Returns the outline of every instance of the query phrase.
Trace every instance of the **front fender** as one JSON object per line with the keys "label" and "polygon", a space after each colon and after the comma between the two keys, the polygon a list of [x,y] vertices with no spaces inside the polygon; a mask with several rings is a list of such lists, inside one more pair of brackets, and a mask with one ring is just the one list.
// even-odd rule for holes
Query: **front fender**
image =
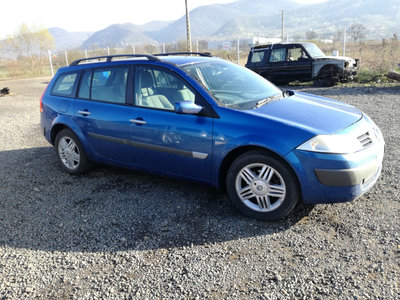
{"label": "front fender", "polygon": [[344,68],[344,61],[332,60],[322,60],[320,61],[314,61],[313,66],[313,78],[315,78],[319,75],[321,70],[326,67],[331,67],[336,68],[340,71],[343,72]]}
{"label": "front fender", "polygon": [[262,135],[263,136],[253,135],[247,135],[232,139],[228,142],[222,137],[214,137],[213,154],[213,164],[212,176],[211,176],[213,185],[218,187],[220,183],[221,168],[226,164],[226,160],[234,159],[242,153],[251,149],[264,149],[280,157],[290,164],[290,162],[285,159],[285,155],[292,150],[296,146],[290,145],[277,137]]}

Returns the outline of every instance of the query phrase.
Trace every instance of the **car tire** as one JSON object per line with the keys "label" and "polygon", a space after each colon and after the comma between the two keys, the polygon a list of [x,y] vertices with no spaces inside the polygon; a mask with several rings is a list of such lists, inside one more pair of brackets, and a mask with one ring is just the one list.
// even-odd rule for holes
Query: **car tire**
{"label": "car tire", "polygon": [[[325,77],[315,79],[313,82],[313,86],[316,87],[331,87],[335,86],[338,82],[339,81],[334,78],[332,78],[335,75],[330,75]],[[333,76],[331,77],[329,76]]]}
{"label": "car tire", "polygon": [[250,151],[241,155],[233,162],[228,171],[226,181],[227,192],[232,202],[244,215],[261,220],[268,221],[276,220],[287,216],[295,207],[300,197],[299,187],[295,176],[290,168],[278,158],[263,151]]}
{"label": "car tire", "polygon": [[71,130],[67,129],[63,129],[58,133],[56,137],[54,146],[56,151],[58,160],[63,170],[72,175],[77,175],[85,173],[89,171],[92,166],[92,162],[88,159],[86,154],[79,140],[75,134]]}

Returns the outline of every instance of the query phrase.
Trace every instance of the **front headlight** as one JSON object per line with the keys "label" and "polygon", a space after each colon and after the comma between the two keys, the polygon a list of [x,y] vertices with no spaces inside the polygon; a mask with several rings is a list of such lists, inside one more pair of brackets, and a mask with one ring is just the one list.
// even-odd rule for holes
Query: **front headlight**
{"label": "front headlight", "polygon": [[317,152],[324,153],[347,154],[356,152],[362,150],[362,146],[357,140],[350,136],[333,134],[335,135],[319,135],[307,141],[301,145],[297,147],[297,149],[307,151]]}

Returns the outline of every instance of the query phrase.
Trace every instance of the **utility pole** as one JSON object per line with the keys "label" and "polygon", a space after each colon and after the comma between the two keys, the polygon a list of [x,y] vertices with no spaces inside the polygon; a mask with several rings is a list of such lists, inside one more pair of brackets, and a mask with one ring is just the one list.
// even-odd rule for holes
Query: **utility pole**
{"label": "utility pole", "polygon": [[344,28],[343,39],[343,47],[342,56],[345,56],[346,52],[346,36],[347,32],[346,31],[346,27]]}
{"label": "utility pole", "polygon": [[186,20],[187,38],[187,51],[192,52],[191,34],[190,31],[190,23],[189,12],[187,4],[187,0],[185,0],[186,12]]}
{"label": "utility pole", "polygon": [[66,66],[68,66],[69,65],[67,51],[65,50],[64,52],[65,56]]}
{"label": "utility pole", "polygon": [[284,10],[280,11],[282,12],[281,19],[281,41],[283,44],[284,40]]}
{"label": "utility pole", "polygon": [[52,62],[52,57],[51,57],[52,55],[50,49],[48,49],[48,53],[49,63],[52,77],[53,75],[54,77],[54,74]]}
{"label": "utility pole", "polygon": [[240,38],[238,35],[237,40],[237,64],[240,64]]}

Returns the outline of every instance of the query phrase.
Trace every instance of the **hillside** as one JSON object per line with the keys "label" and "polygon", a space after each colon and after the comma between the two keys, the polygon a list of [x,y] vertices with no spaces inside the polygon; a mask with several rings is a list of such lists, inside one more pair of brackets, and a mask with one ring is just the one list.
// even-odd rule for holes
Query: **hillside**
{"label": "hillside", "polygon": [[[400,26],[400,0],[385,0],[383,6],[381,0],[331,0],[329,1],[317,4],[289,6],[285,11],[285,28],[290,37],[299,37],[304,38],[306,32],[311,30],[316,31],[320,38],[332,38],[337,31],[356,23],[361,23],[367,27],[366,37],[372,39],[380,39],[391,36],[399,30]],[[259,13],[252,16],[248,15],[231,19],[218,29],[212,36],[213,38],[226,39],[232,39],[239,35],[244,37],[257,35],[268,36],[279,36],[281,28],[281,13],[275,5],[268,15],[261,13],[267,11],[268,1],[264,1],[260,4]]]}
{"label": "hillside", "polygon": [[[192,39],[219,40],[231,40],[239,36],[243,38],[256,36],[279,37],[281,28],[281,11],[285,10],[285,28],[289,37],[296,39],[305,38],[305,33],[311,30],[316,32],[319,38],[333,38],[338,31],[355,23],[362,23],[366,28],[366,39],[379,39],[391,37],[395,33],[399,33],[400,23],[400,0],[331,0],[317,4],[300,4],[294,0],[282,0],[278,2],[270,0],[240,0],[229,4],[217,4],[198,7],[190,12]],[[57,49],[72,48],[79,46],[89,49],[95,47],[122,47],[132,44],[155,43],[160,42],[172,43],[186,38],[186,24],[185,15],[177,20],[169,22],[161,21],[155,21],[142,25],[126,24],[115,24],[96,32],[90,36],[86,33],[69,33],[58,28],[51,28],[50,32],[56,40]]]}
{"label": "hillside", "polygon": [[157,43],[146,35],[143,32],[140,27],[129,23],[123,24],[115,24],[108,27],[102,30],[96,32],[83,42],[81,48],[89,49],[99,47],[97,48],[114,47],[125,47],[133,44],[144,43]]}
{"label": "hillside", "polygon": [[[249,22],[256,16],[262,15],[267,17],[279,14],[281,9],[294,9],[302,6],[293,0],[282,0],[277,3],[276,1],[256,0],[241,0],[236,2],[228,4],[219,4],[204,6],[195,9],[190,12],[191,30],[193,39],[207,39],[211,37],[218,31],[225,32],[224,26],[228,25],[239,20],[246,20]],[[186,38],[186,20],[184,15],[182,17],[160,31],[147,33],[152,37],[160,42],[170,42]],[[236,31],[231,33],[236,36],[241,31]]]}
{"label": "hillside", "polygon": [[54,27],[48,29],[49,32],[53,38],[55,45],[55,51],[59,51],[76,48],[80,46],[91,34],[92,33],[86,32],[70,32],[58,27]]}

